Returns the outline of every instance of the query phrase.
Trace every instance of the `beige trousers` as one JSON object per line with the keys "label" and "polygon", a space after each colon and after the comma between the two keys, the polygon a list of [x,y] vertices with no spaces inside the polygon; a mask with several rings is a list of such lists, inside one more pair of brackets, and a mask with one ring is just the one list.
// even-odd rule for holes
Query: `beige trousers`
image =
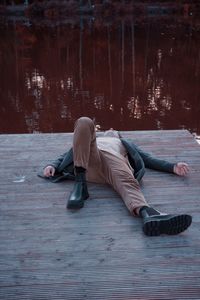
{"label": "beige trousers", "polygon": [[111,136],[96,138],[96,133],[93,121],[89,118],[85,117],[81,117],[76,121],[74,131],[73,145],[74,165],[87,169],[86,178],[88,182],[102,183],[106,183],[112,186],[116,192],[120,195],[131,214],[137,215],[139,208],[145,205],[148,206],[142,193],[138,182],[133,175],[132,169],[128,161],[126,150],[118,137],[114,136],[110,137]]}

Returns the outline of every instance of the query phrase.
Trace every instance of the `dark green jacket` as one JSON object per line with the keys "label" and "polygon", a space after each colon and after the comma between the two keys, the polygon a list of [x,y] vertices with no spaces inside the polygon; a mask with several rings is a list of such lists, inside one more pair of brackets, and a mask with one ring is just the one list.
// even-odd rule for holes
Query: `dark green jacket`
{"label": "dark green jacket", "polygon": [[[128,153],[128,157],[131,167],[132,165],[134,177],[139,181],[141,180],[145,172],[145,168],[148,168],[160,171],[168,172],[173,173],[174,164],[162,159],[158,159],[147,153],[142,150],[138,147],[129,139],[121,138],[121,141],[126,149]],[[56,170],[55,175],[49,179],[53,182],[57,182],[66,179],[70,179],[74,180],[75,178],[74,172],[73,155],[73,149],[71,148],[70,150],[63,154],[57,159],[49,164],[48,165],[54,166]],[[45,177],[41,174],[37,175],[41,177]]]}

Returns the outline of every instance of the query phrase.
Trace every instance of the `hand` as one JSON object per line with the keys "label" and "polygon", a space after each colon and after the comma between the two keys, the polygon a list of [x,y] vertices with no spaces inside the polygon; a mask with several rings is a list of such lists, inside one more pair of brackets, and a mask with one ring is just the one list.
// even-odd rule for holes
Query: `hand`
{"label": "hand", "polygon": [[189,171],[189,167],[188,164],[187,164],[183,162],[179,162],[175,165],[174,166],[174,173],[180,176],[185,176],[187,175]]}
{"label": "hand", "polygon": [[45,167],[44,171],[44,175],[45,177],[49,177],[54,176],[55,172],[55,168],[52,166],[49,166]]}

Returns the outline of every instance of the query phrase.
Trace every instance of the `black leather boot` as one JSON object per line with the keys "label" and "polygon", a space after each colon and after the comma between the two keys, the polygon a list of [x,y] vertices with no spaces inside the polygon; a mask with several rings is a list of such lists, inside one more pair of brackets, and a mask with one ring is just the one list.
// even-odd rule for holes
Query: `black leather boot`
{"label": "black leather boot", "polygon": [[69,209],[78,209],[83,207],[84,205],[84,200],[86,200],[89,196],[88,190],[87,187],[85,172],[81,172],[81,173],[76,174],[74,187],[73,190],[70,195],[68,200],[67,207]]}
{"label": "black leather boot", "polygon": [[146,235],[151,236],[158,236],[161,234],[175,235],[180,233],[187,229],[191,224],[192,222],[192,218],[190,215],[184,214],[162,214],[151,207],[150,207],[145,206],[140,209],[140,215],[143,219],[143,230]]}

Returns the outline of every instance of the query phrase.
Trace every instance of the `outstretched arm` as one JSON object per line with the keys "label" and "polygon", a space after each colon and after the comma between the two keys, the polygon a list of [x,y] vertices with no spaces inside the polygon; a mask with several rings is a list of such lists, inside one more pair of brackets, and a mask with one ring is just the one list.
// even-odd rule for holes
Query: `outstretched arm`
{"label": "outstretched arm", "polygon": [[55,175],[56,170],[60,164],[63,160],[63,159],[66,154],[65,152],[64,154],[60,155],[58,159],[52,162],[44,168],[43,173],[44,176],[46,177],[50,177]]}
{"label": "outstretched arm", "polygon": [[154,157],[148,153],[145,152],[138,147],[136,148],[143,159],[145,166],[145,167],[162,171],[173,173],[179,176],[186,176],[189,172],[189,168],[188,164],[184,163],[185,162],[171,163],[165,160],[159,159]]}
{"label": "outstretched arm", "polygon": [[63,154],[57,159],[54,161],[53,161],[48,165],[44,168],[44,172],[43,172],[45,177],[55,176],[55,172],[59,172],[61,171],[60,168],[63,170],[64,167],[67,166],[68,166],[73,163],[73,150],[71,147],[71,149]]}
{"label": "outstretched arm", "polygon": [[146,168],[152,169],[165,172],[174,173],[174,168],[175,164],[168,161],[167,160],[159,159],[146,152],[142,150],[137,146],[136,147],[136,148],[138,152],[142,158],[144,162]]}

